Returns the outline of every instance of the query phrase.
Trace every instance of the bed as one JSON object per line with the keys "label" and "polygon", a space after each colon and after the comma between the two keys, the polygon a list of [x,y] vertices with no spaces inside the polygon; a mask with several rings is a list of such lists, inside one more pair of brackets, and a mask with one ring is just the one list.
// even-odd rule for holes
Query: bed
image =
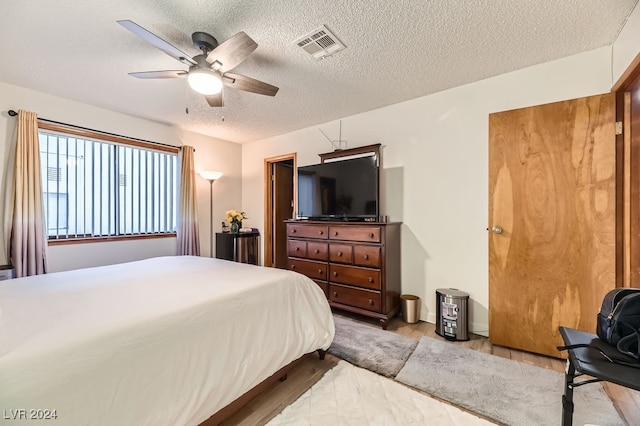
{"label": "bed", "polygon": [[57,425],[196,425],[200,424],[269,377],[305,354],[328,348],[334,337],[334,322],[323,291],[310,279],[294,272],[201,257],[178,256],[155,258],[127,263],[10,280],[0,284],[0,423],[22,425],[32,422],[42,424],[44,418],[55,416]]}

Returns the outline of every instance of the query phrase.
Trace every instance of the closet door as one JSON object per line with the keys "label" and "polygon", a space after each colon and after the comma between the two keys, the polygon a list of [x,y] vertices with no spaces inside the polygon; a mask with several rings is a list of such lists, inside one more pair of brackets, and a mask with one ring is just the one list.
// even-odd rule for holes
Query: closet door
{"label": "closet door", "polygon": [[604,294],[615,286],[615,94],[607,94],[492,114],[489,118],[489,305],[490,341],[495,344],[558,357],[564,356],[555,347],[563,343],[557,329],[560,325],[595,333],[596,317]]}

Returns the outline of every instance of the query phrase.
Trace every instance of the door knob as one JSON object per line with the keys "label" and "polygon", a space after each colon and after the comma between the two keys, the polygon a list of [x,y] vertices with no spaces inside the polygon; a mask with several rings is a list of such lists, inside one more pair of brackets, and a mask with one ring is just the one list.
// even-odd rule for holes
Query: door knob
{"label": "door knob", "polygon": [[500,226],[496,225],[491,228],[492,232],[496,234],[501,234],[503,232],[503,228]]}

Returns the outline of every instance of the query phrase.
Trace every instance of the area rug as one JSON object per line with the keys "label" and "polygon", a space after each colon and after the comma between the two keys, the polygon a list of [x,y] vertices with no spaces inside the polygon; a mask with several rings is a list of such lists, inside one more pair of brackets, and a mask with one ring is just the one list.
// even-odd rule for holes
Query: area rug
{"label": "area rug", "polygon": [[334,340],[328,352],[353,364],[388,377],[394,377],[401,369],[417,345],[419,341],[374,326],[363,323],[338,315],[334,315],[335,327],[335,335]]}
{"label": "area rug", "polygon": [[377,374],[354,366],[341,360],[335,367],[327,372],[320,381],[268,423],[269,426],[292,425],[339,425],[343,426],[384,425],[440,425],[463,426],[490,425],[491,423],[451,405],[444,403]]}
{"label": "area rug", "polygon": [[[552,425],[561,423],[562,409],[561,397],[564,387],[564,377],[561,373],[469,349],[444,341],[424,337],[397,376],[396,380],[421,390],[474,412],[508,425]],[[575,425],[596,424],[601,426],[612,425],[625,425],[599,383],[581,386],[574,390],[575,409],[573,418]]]}

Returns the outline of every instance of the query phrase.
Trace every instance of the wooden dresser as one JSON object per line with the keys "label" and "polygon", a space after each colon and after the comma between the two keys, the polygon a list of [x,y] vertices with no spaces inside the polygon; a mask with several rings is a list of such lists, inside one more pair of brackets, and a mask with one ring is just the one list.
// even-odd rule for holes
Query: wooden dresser
{"label": "wooden dresser", "polygon": [[323,290],[332,307],[379,319],[381,326],[386,329],[389,319],[399,312],[400,280],[400,223],[303,221],[286,221],[287,231],[288,269],[304,274],[314,280]]}

